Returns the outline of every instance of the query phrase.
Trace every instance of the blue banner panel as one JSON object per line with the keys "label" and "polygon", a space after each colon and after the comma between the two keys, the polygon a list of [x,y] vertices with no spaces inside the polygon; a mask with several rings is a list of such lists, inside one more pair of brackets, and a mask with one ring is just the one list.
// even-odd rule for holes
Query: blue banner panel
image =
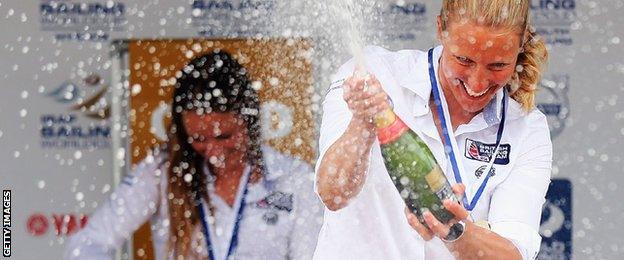
{"label": "blue banner panel", "polygon": [[538,259],[543,260],[558,259],[570,259],[572,252],[572,185],[570,181],[566,179],[553,179],[546,196],[546,202],[544,206],[541,219],[540,232],[542,239],[540,251],[538,255]]}

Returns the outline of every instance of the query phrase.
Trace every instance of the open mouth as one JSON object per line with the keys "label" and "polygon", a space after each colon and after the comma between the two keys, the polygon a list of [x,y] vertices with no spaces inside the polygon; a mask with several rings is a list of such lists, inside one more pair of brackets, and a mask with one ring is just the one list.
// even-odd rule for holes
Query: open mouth
{"label": "open mouth", "polygon": [[467,95],[473,98],[478,98],[484,95],[490,89],[488,88],[487,88],[481,92],[475,92],[473,91],[469,88],[467,86],[463,81],[459,80],[460,85],[462,86],[465,91]]}

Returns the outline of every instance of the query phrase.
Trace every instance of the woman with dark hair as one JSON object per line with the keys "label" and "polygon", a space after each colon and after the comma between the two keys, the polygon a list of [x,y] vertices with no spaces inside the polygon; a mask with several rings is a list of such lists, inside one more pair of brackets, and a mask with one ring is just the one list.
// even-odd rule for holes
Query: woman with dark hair
{"label": "woman with dark hair", "polygon": [[311,259],[320,225],[320,202],[313,193],[312,168],[302,161],[280,153],[262,144],[259,120],[259,99],[244,68],[229,54],[218,49],[210,53],[191,60],[178,74],[173,97],[172,116],[168,143],[148,156],[120,186],[112,196],[91,218],[87,227],[71,238],[65,258],[84,258],[111,257],[115,249],[147,219],[151,219],[153,238],[157,259],[227,259]]}

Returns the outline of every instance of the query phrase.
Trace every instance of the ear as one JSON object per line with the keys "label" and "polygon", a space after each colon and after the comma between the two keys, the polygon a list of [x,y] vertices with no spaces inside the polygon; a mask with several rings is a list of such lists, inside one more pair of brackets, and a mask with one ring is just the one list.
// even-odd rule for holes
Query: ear
{"label": "ear", "polygon": [[442,18],[439,14],[437,17],[437,30],[436,37],[440,43],[441,43],[443,39],[442,34]]}

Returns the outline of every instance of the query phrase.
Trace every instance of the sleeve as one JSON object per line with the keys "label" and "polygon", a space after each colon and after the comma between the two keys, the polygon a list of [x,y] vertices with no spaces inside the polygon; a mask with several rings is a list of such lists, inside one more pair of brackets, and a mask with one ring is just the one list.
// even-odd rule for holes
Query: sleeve
{"label": "sleeve", "polygon": [[488,219],[494,232],[510,240],[518,249],[524,259],[535,259],[540,248],[541,236],[538,234],[542,208],[545,201],[545,196],[549,185],[552,166],[552,146],[546,118],[540,113],[534,111],[534,115],[537,119],[529,121],[529,133],[524,139],[525,147],[520,152],[508,178],[496,187],[492,195]]}
{"label": "sleeve", "polygon": [[64,253],[64,259],[112,259],[116,251],[128,237],[157,211],[157,206],[159,195],[159,174],[158,163],[154,163],[153,157],[149,156],[135,168],[131,175],[126,176],[109,198],[91,215],[85,228],[70,237]]}
{"label": "sleeve", "polygon": [[299,260],[308,259],[312,259],[316,247],[318,236],[323,220],[323,205],[313,192],[313,175],[311,166],[306,163],[299,161],[300,165],[297,171],[297,177],[293,183],[297,186],[296,193],[294,209],[294,216],[295,218],[292,231],[289,237],[289,259]]}
{"label": "sleeve", "polygon": [[327,151],[346,130],[351,119],[352,115],[346,103],[343,98],[343,94],[342,83],[353,73],[354,67],[354,61],[350,59],[350,61],[341,66],[336,74],[332,78],[332,82],[327,90],[322,104],[323,110],[318,147],[319,145],[319,156],[315,168],[315,173],[314,190],[318,195],[318,190],[316,184],[317,177],[316,173],[324,156]]}

